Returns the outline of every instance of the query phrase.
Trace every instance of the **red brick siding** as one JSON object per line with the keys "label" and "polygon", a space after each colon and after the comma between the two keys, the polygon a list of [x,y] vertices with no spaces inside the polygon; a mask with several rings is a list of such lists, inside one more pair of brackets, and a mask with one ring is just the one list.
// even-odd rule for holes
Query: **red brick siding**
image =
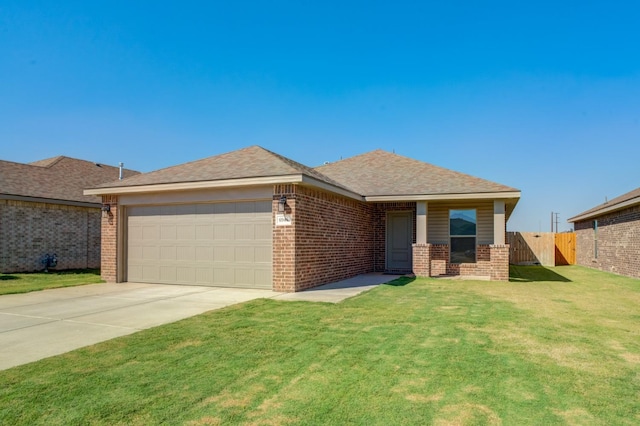
{"label": "red brick siding", "polygon": [[594,240],[593,219],[575,223],[576,241],[576,256],[577,264],[635,278],[640,278],[640,206],[634,206],[627,209],[615,212],[598,217],[598,257],[594,257]]}
{"label": "red brick siding", "polygon": [[97,268],[101,265],[99,261],[100,245],[100,210],[96,208],[10,200],[0,200],[0,272],[6,273],[38,271],[44,269],[40,259],[46,254],[56,254],[58,259],[56,270],[88,268]]}
{"label": "red brick siding", "polygon": [[110,204],[110,212],[102,214],[101,229],[102,229],[101,236],[102,245],[101,258],[101,278],[107,282],[117,282],[117,270],[118,266],[117,262],[118,256],[117,250],[118,244],[117,236],[118,220],[118,197],[114,195],[106,195],[102,197],[103,204]]}
{"label": "red brick siding", "polygon": [[476,251],[476,263],[453,264],[449,263],[449,246],[446,244],[413,244],[413,257],[414,273],[419,276],[476,276],[489,277],[493,280],[508,280],[509,268],[509,245],[478,245]]}
{"label": "red brick siding", "polygon": [[374,246],[375,272],[383,272],[386,268],[386,218],[387,212],[394,211],[411,211],[413,214],[413,234],[411,244],[416,242],[416,202],[387,202],[385,203],[376,203],[372,204],[373,212]]}
{"label": "red brick siding", "polygon": [[412,254],[413,273],[417,276],[427,277],[431,276],[430,260],[431,256],[430,252],[431,246],[430,244],[413,244],[413,256]]}
{"label": "red brick siding", "polygon": [[277,211],[277,201],[283,193],[287,196],[287,214],[291,214],[293,222],[291,226],[274,226],[274,241],[273,265],[274,291],[298,291],[373,271],[373,238],[371,206],[359,201],[320,190],[294,185],[279,185],[275,188],[274,203],[274,215]]}

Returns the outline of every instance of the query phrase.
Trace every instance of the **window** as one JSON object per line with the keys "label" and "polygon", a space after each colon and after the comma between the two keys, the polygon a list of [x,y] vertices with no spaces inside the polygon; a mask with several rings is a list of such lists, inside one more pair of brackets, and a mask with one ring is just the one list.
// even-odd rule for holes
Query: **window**
{"label": "window", "polygon": [[594,258],[597,259],[598,257],[598,220],[594,220],[593,222],[594,236]]}
{"label": "window", "polygon": [[468,209],[466,210],[450,210],[449,214],[450,236],[450,263],[476,263],[476,230],[477,226],[476,213],[476,209]]}

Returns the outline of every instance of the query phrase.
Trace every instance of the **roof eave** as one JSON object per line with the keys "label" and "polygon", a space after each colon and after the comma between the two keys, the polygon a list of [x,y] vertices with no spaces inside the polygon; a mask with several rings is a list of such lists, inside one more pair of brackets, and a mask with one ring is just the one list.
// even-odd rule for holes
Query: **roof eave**
{"label": "roof eave", "polygon": [[100,207],[101,203],[100,203],[99,199],[95,202],[71,200],[55,199],[29,196],[9,194],[0,194],[0,199],[16,201],[44,203],[48,204],[65,205],[79,207],[84,207],[95,208]]}
{"label": "roof eave", "polygon": [[398,195],[380,195],[366,196],[364,197],[365,201],[376,202],[412,201],[423,201],[456,200],[483,199],[519,199],[521,194],[520,191],[509,191],[507,192],[495,192],[473,193],[455,193],[433,194],[420,194]]}
{"label": "roof eave", "polygon": [[567,223],[574,223],[589,219],[600,216],[604,214],[610,213],[640,204],[640,197],[634,197],[632,199],[596,210],[588,213],[583,213],[567,219]]}
{"label": "roof eave", "polygon": [[230,179],[207,181],[154,184],[143,185],[85,189],[83,195],[114,195],[144,193],[155,192],[164,192],[186,190],[198,190],[224,188],[246,186],[254,186],[284,184],[304,184],[322,189],[362,201],[362,196],[346,189],[339,187],[304,174],[295,174],[291,175],[286,175]]}

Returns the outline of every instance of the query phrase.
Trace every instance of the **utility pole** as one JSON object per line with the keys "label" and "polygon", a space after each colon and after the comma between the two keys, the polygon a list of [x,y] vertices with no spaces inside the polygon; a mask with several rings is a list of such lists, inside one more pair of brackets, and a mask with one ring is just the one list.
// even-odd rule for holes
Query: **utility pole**
{"label": "utility pole", "polygon": [[[551,212],[551,230],[552,234],[553,232],[557,233],[558,232],[559,214],[558,212]],[[554,229],[554,223],[555,225],[555,232]]]}

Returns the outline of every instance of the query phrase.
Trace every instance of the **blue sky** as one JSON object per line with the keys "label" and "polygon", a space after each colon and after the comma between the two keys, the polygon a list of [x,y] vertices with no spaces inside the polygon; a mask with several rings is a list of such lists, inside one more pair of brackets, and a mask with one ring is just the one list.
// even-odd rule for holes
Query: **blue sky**
{"label": "blue sky", "polygon": [[519,188],[523,195],[508,225],[510,230],[549,231],[551,211],[560,213],[560,230],[568,229],[567,218],[640,185],[640,4],[631,1],[493,2],[260,1],[104,2],[36,2],[3,0],[0,4],[0,159],[26,163],[59,154],[114,165],[123,160],[127,168],[148,171],[257,144],[311,166],[379,148]]}

